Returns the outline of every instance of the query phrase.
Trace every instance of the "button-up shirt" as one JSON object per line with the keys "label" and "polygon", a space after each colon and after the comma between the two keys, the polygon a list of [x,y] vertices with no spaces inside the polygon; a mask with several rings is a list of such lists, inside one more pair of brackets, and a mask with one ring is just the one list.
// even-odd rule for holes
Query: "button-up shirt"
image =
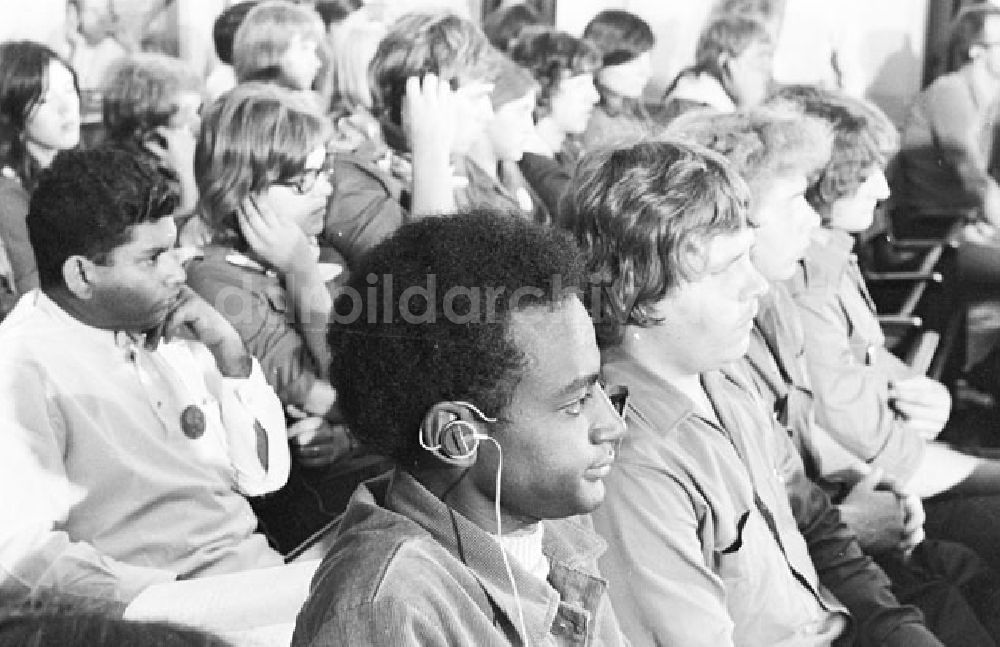
{"label": "button-up shirt", "polygon": [[625,633],[634,645],[827,645],[851,638],[843,603],[852,610],[859,644],[907,644],[908,633],[927,635],[916,610],[899,606],[888,590],[888,581],[863,553],[825,494],[805,477],[800,461],[784,430],[780,430],[749,382],[735,367],[702,375],[702,382],[719,422],[699,415],[690,399],[619,348],[605,351],[603,373],[608,383],[627,384],[631,390],[625,419],[628,426],[615,467],[606,481],[608,498],[593,514],[596,527],[610,545],[600,564],[610,583],[612,600]]}
{"label": "button-up shirt", "polygon": [[[248,379],[223,378],[212,356],[202,344],[178,340],[161,344],[154,352],[126,333],[93,328],[75,319],[39,291],[27,293],[0,327],[0,491],[5,493],[0,499],[0,599],[47,592],[128,602],[148,585],[181,577],[195,577],[281,564],[281,558],[255,530],[257,521],[243,494],[256,495],[275,490],[287,480],[289,460],[282,408],[255,363]],[[257,423],[266,431],[268,467],[263,466],[257,450]]]}
{"label": "button-up shirt", "polygon": [[853,239],[848,233],[825,229],[818,232],[795,276],[786,284],[798,310],[805,336],[806,362],[815,397],[817,421],[843,446],[863,460],[881,467],[891,476],[907,483],[923,458],[926,443],[920,436],[905,429],[899,422],[889,404],[889,385],[892,380],[911,377],[914,371],[886,349],[874,306],[851,250]]}
{"label": "button-up shirt", "polygon": [[[595,563],[606,544],[590,530],[588,517],[544,521],[543,552],[551,564],[547,583],[532,575],[515,560],[509,561],[517,592],[515,597],[497,540],[441,501],[408,473],[399,469],[359,486],[347,508],[335,543],[314,576],[309,597],[298,617],[293,646],[388,645],[609,645],[627,645],[621,634]],[[518,608],[522,611],[527,636],[522,633]]]}

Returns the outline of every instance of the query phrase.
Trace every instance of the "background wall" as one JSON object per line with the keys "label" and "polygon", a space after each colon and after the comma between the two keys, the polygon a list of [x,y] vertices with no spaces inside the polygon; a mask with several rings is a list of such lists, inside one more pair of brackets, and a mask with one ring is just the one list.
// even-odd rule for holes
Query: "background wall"
{"label": "background wall", "polygon": [[26,2],[15,0],[0,0],[0,41],[16,39],[29,39],[49,43],[55,42],[63,32],[63,27],[65,8],[65,0],[33,0]]}

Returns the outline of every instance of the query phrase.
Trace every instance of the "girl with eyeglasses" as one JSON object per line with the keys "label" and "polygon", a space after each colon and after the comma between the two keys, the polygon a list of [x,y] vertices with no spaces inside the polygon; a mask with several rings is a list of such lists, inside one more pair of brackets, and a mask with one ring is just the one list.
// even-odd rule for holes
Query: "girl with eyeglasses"
{"label": "girl with eyeglasses", "polygon": [[311,468],[329,465],[350,451],[351,441],[339,418],[336,392],[326,378],[329,356],[325,335],[332,301],[324,280],[331,278],[329,266],[319,263],[314,238],[322,229],[327,199],[332,190],[327,176],[326,153],[329,125],[305,96],[272,84],[244,83],[215,102],[204,116],[194,158],[202,215],[212,233],[212,243],[206,247],[204,257],[191,263],[187,282],[221,311],[240,333],[248,350],[258,358],[272,386],[295,420],[288,433],[299,466]]}

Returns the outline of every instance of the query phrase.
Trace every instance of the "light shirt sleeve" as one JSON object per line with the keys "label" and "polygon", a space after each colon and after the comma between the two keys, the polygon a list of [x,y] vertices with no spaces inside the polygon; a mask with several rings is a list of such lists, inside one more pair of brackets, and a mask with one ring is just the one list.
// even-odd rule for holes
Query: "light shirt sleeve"
{"label": "light shirt sleeve", "polygon": [[[246,496],[256,496],[277,490],[287,482],[290,468],[290,456],[284,414],[280,400],[267,382],[256,358],[252,358],[252,369],[248,378],[228,378],[221,375],[210,352],[203,345],[197,344],[199,360],[205,369],[206,385],[210,393],[219,403],[225,442],[235,479],[235,487]],[[267,468],[262,464],[258,451],[258,426],[263,429],[266,440]]]}
{"label": "light shirt sleeve", "polygon": [[0,370],[0,393],[7,394],[0,402],[0,490],[6,493],[0,500],[0,599],[18,599],[48,591],[71,596],[128,602],[149,585],[174,580],[177,574],[163,569],[126,564],[101,553],[89,543],[72,540],[61,527],[66,521],[70,508],[85,495],[69,481],[63,465],[64,436],[59,412],[51,410],[43,377],[29,367],[6,367]]}

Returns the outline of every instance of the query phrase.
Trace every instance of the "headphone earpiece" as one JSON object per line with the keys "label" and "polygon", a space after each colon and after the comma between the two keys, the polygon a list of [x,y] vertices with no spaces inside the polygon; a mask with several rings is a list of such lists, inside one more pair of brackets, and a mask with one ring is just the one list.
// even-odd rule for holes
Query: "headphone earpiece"
{"label": "headphone earpiece", "polygon": [[474,462],[480,441],[490,437],[479,432],[474,424],[460,419],[456,419],[448,423],[442,428],[440,438],[440,453],[442,457],[454,460],[463,464],[467,462],[470,464]]}
{"label": "headphone earpiece", "polygon": [[[476,423],[463,419],[456,411],[442,411],[438,410],[428,414],[420,430],[419,437],[420,445],[439,459],[449,464],[467,468],[475,463],[480,440],[487,440],[492,438],[478,430]],[[496,422],[496,419],[485,415],[472,404],[457,401],[456,405],[473,411],[486,422]],[[441,420],[442,414],[450,419],[442,425]]]}

